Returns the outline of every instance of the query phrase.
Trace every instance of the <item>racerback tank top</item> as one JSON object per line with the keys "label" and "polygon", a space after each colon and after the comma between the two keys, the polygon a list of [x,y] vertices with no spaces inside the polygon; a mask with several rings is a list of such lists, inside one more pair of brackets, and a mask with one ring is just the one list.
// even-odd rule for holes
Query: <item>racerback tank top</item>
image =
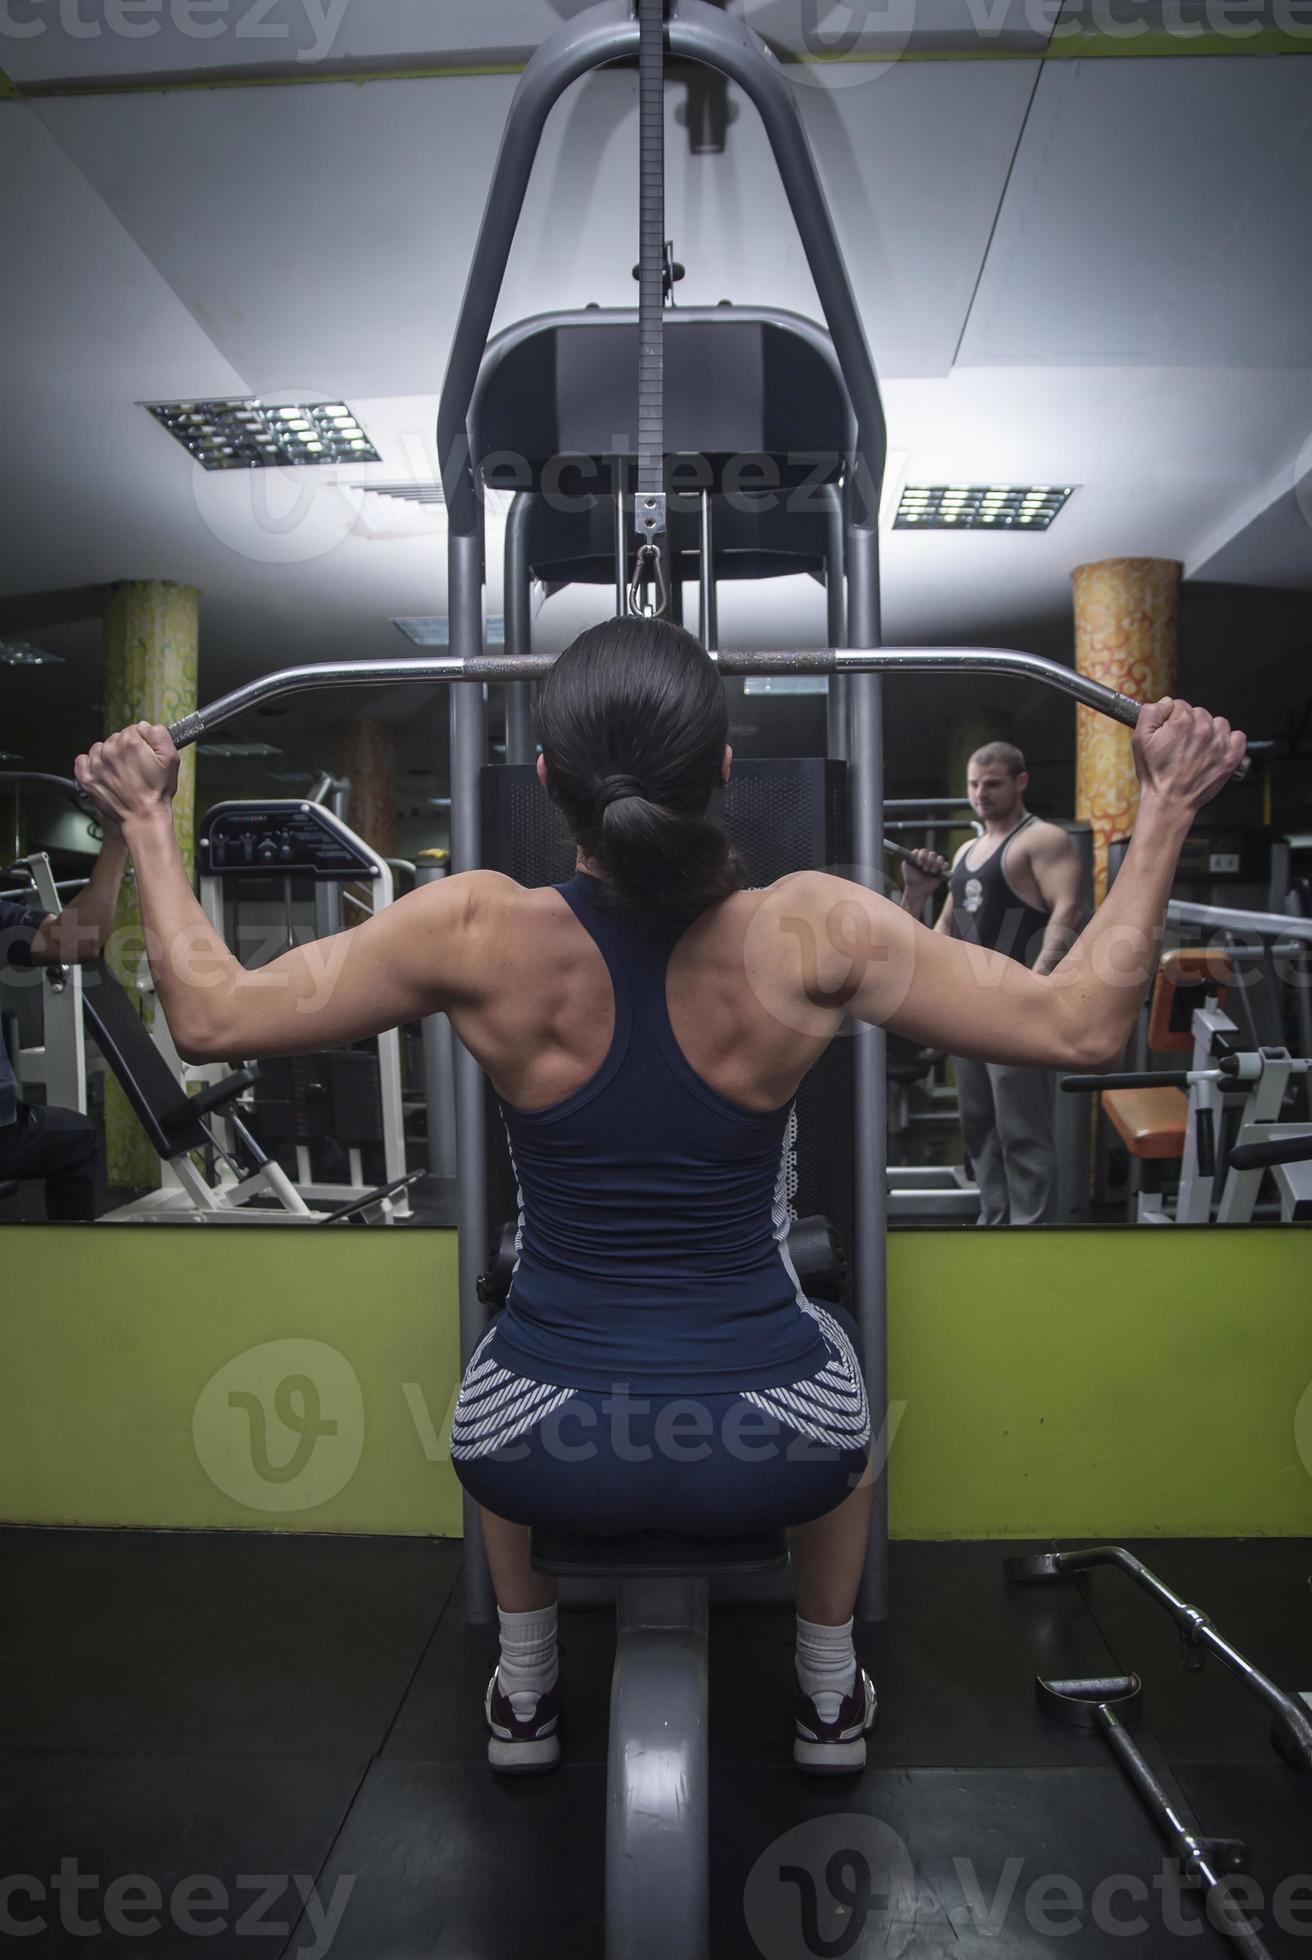
{"label": "racerback tank top", "polygon": [[948,886],[953,899],[950,927],[953,937],[1001,952],[1030,967],[1038,957],[1051,914],[1019,896],[1006,877],[1005,858],[1013,839],[1036,820],[1030,813],[1008,834],[999,848],[977,869],[968,868],[969,849],[953,868]]}
{"label": "racerback tank top", "polygon": [[683,927],[643,933],[603,908],[600,881],[581,873],[557,888],[604,956],[614,992],[614,1031],[608,1053],[592,1078],[563,1101],[536,1112],[501,1103],[519,1194],[516,1264],[506,1306],[495,1322],[494,1359],[523,1377],[582,1389],[641,1388],[670,1393],[787,1386],[823,1368],[829,1351],[787,1256],[787,1174],[792,1106],[754,1112],[724,1097],[697,1075],[678,1046],[666,1007],[666,969]]}

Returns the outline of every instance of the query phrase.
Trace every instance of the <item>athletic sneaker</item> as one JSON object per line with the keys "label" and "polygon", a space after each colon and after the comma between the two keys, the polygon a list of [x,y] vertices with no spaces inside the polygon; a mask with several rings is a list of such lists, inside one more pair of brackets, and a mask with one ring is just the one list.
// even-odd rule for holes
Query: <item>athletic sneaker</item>
{"label": "athletic sneaker", "polygon": [[488,1759],[493,1770],[508,1774],[531,1774],[549,1771],[559,1764],[561,1751],[557,1732],[559,1705],[558,1687],[553,1687],[537,1698],[531,1713],[524,1718],[517,1714],[509,1697],[500,1688],[498,1671],[494,1670],[485,1697],[485,1714],[489,1730]]}
{"label": "athletic sneaker", "polygon": [[842,1774],[864,1769],[867,1756],[866,1738],[876,1725],[878,1709],[876,1690],[866,1671],[859,1663],[853,1689],[843,1697],[834,1720],[824,1721],[817,1710],[815,1698],[799,1693],[796,1712],[793,1756],[796,1767],[813,1774]]}

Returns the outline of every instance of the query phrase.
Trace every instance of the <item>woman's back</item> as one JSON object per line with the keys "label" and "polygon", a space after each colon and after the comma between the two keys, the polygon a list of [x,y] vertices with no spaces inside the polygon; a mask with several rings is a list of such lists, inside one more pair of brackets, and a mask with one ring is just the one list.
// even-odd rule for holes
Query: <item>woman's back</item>
{"label": "woman's back", "polygon": [[[527,1110],[547,1108],[581,1088],[602,1064],[610,1047],[615,1015],[614,987],[604,954],[557,887],[528,888],[483,873],[479,940],[483,969],[478,998],[451,1007],[456,1031],[481,1064],[502,1100]],[[832,1037],[837,1022],[814,1015],[780,1015],[766,1003],[778,990],[773,975],[754,985],[751,954],[766,903],[782,889],[736,893],[705,912],[676,938],[666,968],[665,1000],[674,1037],[691,1068],[718,1093],[749,1109],[770,1111],[789,1101]]]}
{"label": "woman's back", "polygon": [[758,1387],[792,1383],[824,1361],[819,1331],[786,1257],[788,1139],[791,1095],[822,1044],[772,1022],[746,979],[743,947],[757,909],[754,894],[737,894],[689,927],[625,922],[606,908],[600,882],[583,874],[548,892],[524,892],[508,884],[496,896],[485,1002],[454,1017],[458,1030],[488,1071],[499,1094],[520,1194],[518,1258],[507,1313],[498,1325],[498,1358],[523,1376],[593,1388],[626,1379],[655,1391],[750,1380]]}

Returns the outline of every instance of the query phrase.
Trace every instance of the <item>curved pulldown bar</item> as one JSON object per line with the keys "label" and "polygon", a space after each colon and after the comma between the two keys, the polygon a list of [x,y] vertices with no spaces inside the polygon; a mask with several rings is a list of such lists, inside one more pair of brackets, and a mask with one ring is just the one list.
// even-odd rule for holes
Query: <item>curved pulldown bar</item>
{"label": "curved pulldown bar", "polygon": [[[1015,650],[911,648],[907,649],[718,652],[710,655],[723,674],[733,676],[784,674],[838,675],[891,672],[981,672],[1031,680],[1066,694],[1086,706],[1133,729],[1142,711],[1138,702],[1049,659]],[[392,660],[311,664],[282,670],[249,683],[173,724],[168,732],[181,748],[273,699],[326,688],[447,683],[466,681],[498,682],[540,679],[554,665],[555,654],[491,654],[463,658],[453,654]],[[1246,756],[1237,775],[1246,775],[1250,760]]]}

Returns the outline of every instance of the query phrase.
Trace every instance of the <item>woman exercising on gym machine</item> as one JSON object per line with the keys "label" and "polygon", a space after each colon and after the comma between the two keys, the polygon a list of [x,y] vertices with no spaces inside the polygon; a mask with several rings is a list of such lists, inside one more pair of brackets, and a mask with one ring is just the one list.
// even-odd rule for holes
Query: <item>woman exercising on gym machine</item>
{"label": "woman exercising on gym machine", "polygon": [[1133,742],[1143,793],[1131,849],[1108,899],[1052,976],[928,930],[885,898],[824,871],[798,871],[765,890],[746,891],[729,844],[707,814],[731,767],[727,704],[718,671],[692,636],[664,622],[617,620],[583,633],[541,684],[539,774],[577,838],[577,874],[559,888],[525,889],[496,872],[472,871],[415,892],[348,933],[289,951],[259,972],[245,972],[204,917],[178,853],[170,813],[178,760],[165,729],[138,723],[77,759],[77,779],[122,825],[136,869],[150,965],[179,1054],[194,1061],[324,1050],[444,1010],[500,1097],[522,1198],[518,1261],[508,1303],[468,1364],[455,1412],[451,1447],[459,1478],[480,1504],[502,1631],[501,1662],[487,1690],[490,1762],[504,1771],[549,1768],[557,1761],[555,1583],[530,1567],[529,1523],[589,1533],[661,1529],[716,1536],[788,1524],[798,1609],[796,1761],[807,1770],[860,1767],[876,1695],[852,1648],[852,1619],[871,1507],[869,1414],[850,1321],[805,1297],[787,1260],[784,1182],[791,1104],[801,1082],[849,1014],[968,1058],[1041,1067],[1100,1068],[1119,1055],[1156,962],[1177,855],[1197,811],[1235,772],[1245,741],[1223,721],[1169,698],[1144,710]]}

